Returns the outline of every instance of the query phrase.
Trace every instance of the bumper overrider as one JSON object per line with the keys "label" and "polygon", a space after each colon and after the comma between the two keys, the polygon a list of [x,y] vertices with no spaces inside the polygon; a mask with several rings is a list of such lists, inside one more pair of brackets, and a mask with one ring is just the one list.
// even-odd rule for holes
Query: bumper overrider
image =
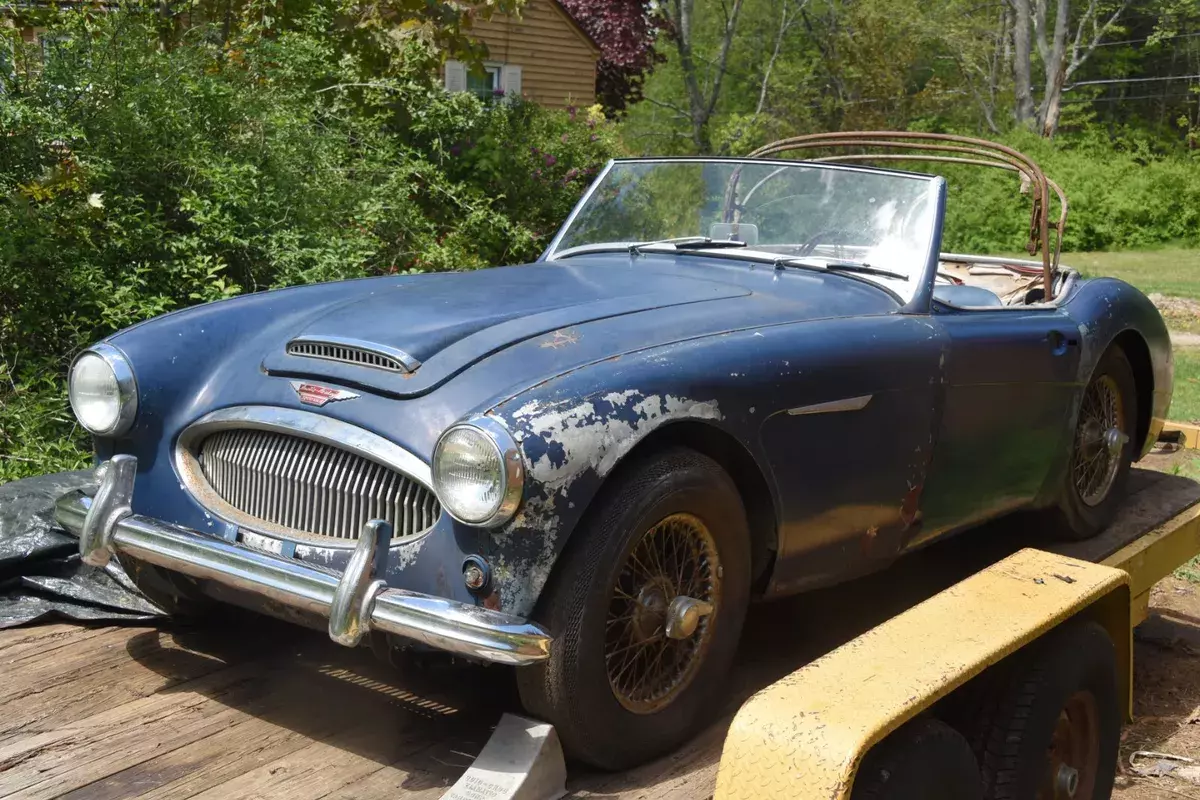
{"label": "bumper overrider", "polygon": [[99,466],[100,485],[93,498],[77,490],[61,497],[55,505],[56,521],[79,539],[82,561],[100,567],[118,553],[188,576],[256,594],[280,604],[327,618],[330,639],[345,646],[356,646],[368,632],[377,631],[398,635],[440,650],[494,663],[526,665],[548,658],[551,638],[544,630],[524,619],[456,601],[387,587],[382,580],[392,533],[390,525],[382,520],[366,523],[346,570],[340,574],[254,550],[201,533],[132,513],[131,504],[137,462],[134,456],[117,455]]}

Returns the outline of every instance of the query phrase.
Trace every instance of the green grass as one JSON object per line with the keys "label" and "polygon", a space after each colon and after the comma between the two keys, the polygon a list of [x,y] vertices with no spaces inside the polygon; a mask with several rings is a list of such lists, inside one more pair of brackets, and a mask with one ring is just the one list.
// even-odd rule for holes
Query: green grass
{"label": "green grass", "polygon": [[1163,294],[1200,300],[1200,250],[1171,249],[1148,251],[1078,253],[1062,254],[1062,263],[1075,268],[1088,277],[1108,276],[1121,279],[1137,287],[1147,294],[1158,292]]}
{"label": "green grass", "polygon": [[[1076,253],[1064,254],[1061,262],[1079,270],[1088,277],[1111,276],[1128,282],[1148,294],[1156,293],[1200,302],[1200,250],[1165,249],[1150,251]],[[1200,421],[1200,347],[1177,347],[1175,351],[1175,385],[1170,417],[1179,421]],[[1185,303],[1165,305],[1162,309],[1169,328],[1178,332],[1200,333],[1200,306]]]}
{"label": "green grass", "polygon": [[1175,349],[1175,381],[1173,398],[1169,415],[1171,419],[1179,421],[1200,422],[1200,348],[1190,347]]}

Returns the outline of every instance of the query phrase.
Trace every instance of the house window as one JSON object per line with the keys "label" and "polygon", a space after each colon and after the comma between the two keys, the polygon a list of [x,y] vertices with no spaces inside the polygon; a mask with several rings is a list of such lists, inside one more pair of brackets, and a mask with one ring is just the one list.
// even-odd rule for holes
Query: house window
{"label": "house window", "polygon": [[487,102],[495,97],[497,89],[502,89],[501,79],[502,65],[486,65],[468,72],[466,78],[466,89]]}
{"label": "house window", "polygon": [[473,69],[463,62],[448,60],[445,64],[445,86],[448,91],[455,92],[469,91],[487,101],[494,99],[500,94],[509,99],[522,95],[522,68],[516,65],[488,62]]}

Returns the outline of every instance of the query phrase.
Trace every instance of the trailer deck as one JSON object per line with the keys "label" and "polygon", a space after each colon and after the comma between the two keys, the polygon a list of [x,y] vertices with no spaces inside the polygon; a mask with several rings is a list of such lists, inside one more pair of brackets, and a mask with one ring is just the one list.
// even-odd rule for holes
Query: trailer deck
{"label": "trailer deck", "polygon": [[[378,663],[366,649],[345,650],[318,633],[246,614],[232,613],[207,627],[86,627],[58,624],[0,632],[0,797],[47,798],[201,797],[206,798],[309,798],[440,797],[473,761],[502,712],[519,710],[510,674],[501,669],[460,665],[430,672],[398,672]],[[1038,546],[1086,560],[1127,563],[1140,557],[1161,557],[1169,548],[1145,548],[1173,518],[1200,516],[1200,484],[1177,476],[1139,468],[1132,475],[1129,497],[1116,524],[1091,542],[1054,546],[1038,539],[1018,515],[915,553],[880,575],[752,609],[736,669],[716,722],[677,753],[626,774],[572,774],[568,786],[575,797],[692,798],[712,796],[726,728],[738,707],[751,694],[888,618],[1024,546]],[[1151,586],[1130,587],[1145,609]],[[1189,525],[1190,538],[1200,537],[1200,525]]]}

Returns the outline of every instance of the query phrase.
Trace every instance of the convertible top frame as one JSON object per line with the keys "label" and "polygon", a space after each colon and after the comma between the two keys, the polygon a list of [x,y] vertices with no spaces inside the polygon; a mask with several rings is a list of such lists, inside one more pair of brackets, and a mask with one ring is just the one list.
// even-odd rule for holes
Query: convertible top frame
{"label": "convertible top frame", "polygon": [[[983,139],[940,133],[884,131],[851,131],[845,132],[810,134],[782,139],[754,150],[748,157],[764,158],[798,150],[831,149],[882,150],[891,152],[846,152],[809,159],[814,162],[897,161],[954,163],[997,168],[1018,173],[1022,178],[1022,190],[1027,184],[1033,197],[1026,250],[1032,256],[1041,255],[1044,291],[1047,302],[1053,299],[1053,279],[1058,268],[1069,203],[1065,194],[1057,184],[1048,178],[1033,160],[1013,148]],[[735,203],[739,174],[735,173],[730,182],[726,197],[727,221],[735,221],[739,211]],[[1051,190],[1056,196],[1060,207],[1057,220],[1050,220],[1049,207]],[[1051,230],[1055,235],[1051,244]]]}

